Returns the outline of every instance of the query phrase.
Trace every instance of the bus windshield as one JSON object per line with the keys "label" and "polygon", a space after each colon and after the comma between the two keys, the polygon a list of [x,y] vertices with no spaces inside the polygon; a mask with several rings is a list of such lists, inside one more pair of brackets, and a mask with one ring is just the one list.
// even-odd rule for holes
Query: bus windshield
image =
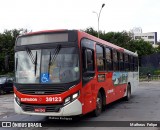
{"label": "bus windshield", "polygon": [[[57,48],[50,49],[30,50],[30,52],[32,56],[32,59],[30,56],[27,52],[28,51],[22,51],[16,52],[15,56],[16,62],[15,60],[16,72],[16,81],[17,83],[26,84],[34,83],[43,84],[65,83],[73,82],[78,80],[80,78],[79,65],[79,58],[77,49],[74,47],[67,47],[63,48],[59,48],[57,52]],[[34,61],[36,61],[36,66],[35,67]]]}

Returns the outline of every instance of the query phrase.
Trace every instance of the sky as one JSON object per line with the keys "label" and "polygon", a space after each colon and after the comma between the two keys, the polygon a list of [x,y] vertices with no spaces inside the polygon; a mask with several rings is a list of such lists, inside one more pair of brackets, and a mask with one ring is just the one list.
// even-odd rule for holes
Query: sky
{"label": "sky", "polygon": [[93,11],[99,13],[103,2],[105,5],[101,12],[99,26],[100,30],[107,32],[113,31],[116,32],[120,31],[120,32],[124,30],[129,31],[135,27],[140,27],[144,33],[147,32],[157,32],[158,40],[160,40],[160,0],[0,0],[0,13],[1,11],[0,20],[0,32],[2,32],[6,29],[8,30],[13,29],[17,29],[22,28],[34,31],[46,30],[63,29],[78,29],[83,30],[89,27],[93,27],[96,31],[98,28],[98,21],[97,16]]}

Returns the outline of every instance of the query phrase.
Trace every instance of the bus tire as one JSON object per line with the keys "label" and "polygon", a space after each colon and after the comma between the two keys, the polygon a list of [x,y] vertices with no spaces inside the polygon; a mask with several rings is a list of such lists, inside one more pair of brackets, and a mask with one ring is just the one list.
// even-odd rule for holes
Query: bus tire
{"label": "bus tire", "polygon": [[130,84],[128,84],[127,89],[127,94],[124,99],[126,100],[124,101],[129,101],[131,97],[131,88]]}
{"label": "bus tire", "polygon": [[93,112],[93,116],[97,117],[98,116],[101,114],[102,110],[102,95],[99,91],[97,96],[96,103],[96,108]]}

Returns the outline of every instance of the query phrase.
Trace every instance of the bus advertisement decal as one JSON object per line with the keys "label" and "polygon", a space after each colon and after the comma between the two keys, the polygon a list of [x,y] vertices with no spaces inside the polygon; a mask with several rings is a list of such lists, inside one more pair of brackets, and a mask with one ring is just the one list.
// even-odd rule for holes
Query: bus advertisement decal
{"label": "bus advertisement decal", "polygon": [[114,72],[113,75],[112,80],[114,85],[116,86],[122,84],[126,84],[128,80],[128,73],[126,72]]}

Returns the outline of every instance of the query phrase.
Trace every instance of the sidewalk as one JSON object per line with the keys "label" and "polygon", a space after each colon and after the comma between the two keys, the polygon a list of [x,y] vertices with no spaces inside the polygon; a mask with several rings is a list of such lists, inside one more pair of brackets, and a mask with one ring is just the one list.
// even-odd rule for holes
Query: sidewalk
{"label": "sidewalk", "polygon": [[151,80],[148,82],[148,80],[139,80],[140,84],[141,82],[145,83],[146,81],[146,83],[150,83],[151,81],[151,83],[158,82],[160,83],[160,79],[156,79],[158,80]]}

